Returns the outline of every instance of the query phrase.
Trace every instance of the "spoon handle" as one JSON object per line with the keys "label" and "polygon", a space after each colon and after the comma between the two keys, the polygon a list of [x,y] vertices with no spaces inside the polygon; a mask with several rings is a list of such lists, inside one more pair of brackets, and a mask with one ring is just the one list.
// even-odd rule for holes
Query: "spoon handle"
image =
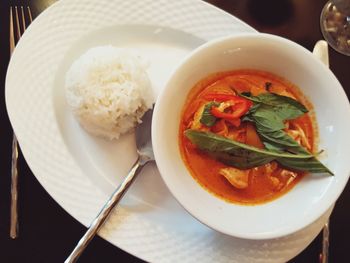
{"label": "spoon handle", "polygon": [[[329,226],[330,222],[329,219],[328,219],[323,228],[322,247],[322,251],[320,255],[320,263],[328,263],[329,261],[329,237],[330,231]],[[314,55],[319,59],[328,67],[329,67],[329,62],[328,45],[326,41],[322,40],[319,40],[314,47],[313,52]]]}
{"label": "spoon handle", "polygon": [[88,229],[84,235],[80,240],[72,252],[69,256],[65,261],[65,263],[71,263],[75,262],[102,226],[107,219],[114,207],[117,205],[129,188],[147,162],[143,162],[140,157],[139,157],[124,180],[114,192],[97,216],[93,221]]}

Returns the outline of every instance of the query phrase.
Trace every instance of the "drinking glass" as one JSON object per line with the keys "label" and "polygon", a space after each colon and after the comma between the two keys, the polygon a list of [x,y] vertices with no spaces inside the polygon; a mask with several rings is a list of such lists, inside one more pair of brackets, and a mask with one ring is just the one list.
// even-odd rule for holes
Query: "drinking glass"
{"label": "drinking glass", "polygon": [[325,39],[333,49],[345,55],[350,56],[350,0],[329,0],[325,5],[322,11],[320,19],[320,25],[322,33]]}

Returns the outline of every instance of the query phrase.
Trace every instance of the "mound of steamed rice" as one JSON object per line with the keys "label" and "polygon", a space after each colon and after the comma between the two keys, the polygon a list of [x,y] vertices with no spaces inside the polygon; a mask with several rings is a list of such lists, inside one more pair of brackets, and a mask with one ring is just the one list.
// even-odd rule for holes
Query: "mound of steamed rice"
{"label": "mound of steamed rice", "polygon": [[66,74],[65,87],[67,101],[80,124],[84,128],[90,133],[94,135],[110,139],[119,138],[120,135],[128,132],[134,128],[148,109],[152,107],[153,99],[151,84],[146,71],[146,66],[140,57],[136,55],[130,50],[118,48],[111,46],[101,46],[89,50],[74,62]]}

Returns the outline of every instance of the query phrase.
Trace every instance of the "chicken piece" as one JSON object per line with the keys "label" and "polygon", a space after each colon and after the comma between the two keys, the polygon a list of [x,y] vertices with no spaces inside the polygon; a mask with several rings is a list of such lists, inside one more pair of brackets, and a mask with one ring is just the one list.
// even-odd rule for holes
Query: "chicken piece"
{"label": "chicken piece", "polygon": [[295,128],[296,128],[300,135],[300,137],[301,145],[302,145],[308,149],[310,150],[311,148],[311,146],[308,140],[304,131],[298,124],[294,123]]}
{"label": "chicken piece", "polygon": [[291,124],[292,123],[287,122],[287,126],[286,131],[289,136],[290,136],[301,145],[305,147],[306,149],[311,150],[311,146],[307,137],[304,131],[299,125],[295,123]]}
{"label": "chicken piece", "polygon": [[285,169],[283,169],[280,174],[283,177],[287,180],[286,185],[286,186],[290,184],[295,178],[296,180],[297,174],[298,173],[290,171]]}
{"label": "chicken piece", "polygon": [[230,167],[228,168],[224,168],[220,169],[219,173],[225,177],[229,182],[230,184],[239,189],[244,189],[248,187],[249,171],[247,170],[241,170],[236,168]]}
{"label": "chicken piece", "polygon": [[271,176],[268,177],[274,188],[275,189],[279,190],[280,189],[282,185],[280,181],[277,177]]}
{"label": "chicken piece", "polygon": [[265,174],[270,175],[278,168],[278,166],[277,162],[271,161],[273,162],[268,163],[264,165],[265,170]]}

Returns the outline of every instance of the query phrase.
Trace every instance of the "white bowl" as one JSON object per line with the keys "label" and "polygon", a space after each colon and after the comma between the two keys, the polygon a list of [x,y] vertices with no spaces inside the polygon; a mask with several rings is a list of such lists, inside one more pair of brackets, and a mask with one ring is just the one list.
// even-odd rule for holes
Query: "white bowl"
{"label": "white bowl", "polygon": [[[239,34],[209,42],[198,48],[187,57],[173,72],[165,88],[158,98],[153,116],[152,137],[155,156],[158,168],[167,186],[178,201],[186,210],[200,221],[216,230],[226,234],[242,238],[253,239],[267,239],[281,237],[295,232],[311,224],[329,209],[335,202],[343,190],[348,180],[350,172],[350,142],[348,135],[350,128],[350,109],[348,100],[339,82],[329,69],[307,50],[295,43],[283,38],[266,34]],[[267,71],[283,77],[297,85],[312,103],[315,109],[320,138],[319,149],[323,149],[327,152],[321,160],[336,176],[313,174],[306,176],[290,192],[275,200],[264,204],[252,206],[239,205],[226,202],[218,198],[200,186],[193,178],[187,169],[181,157],[178,145],[180,114],[187,95],[192,87],[200,80],[212,73],[247,68]]]}

